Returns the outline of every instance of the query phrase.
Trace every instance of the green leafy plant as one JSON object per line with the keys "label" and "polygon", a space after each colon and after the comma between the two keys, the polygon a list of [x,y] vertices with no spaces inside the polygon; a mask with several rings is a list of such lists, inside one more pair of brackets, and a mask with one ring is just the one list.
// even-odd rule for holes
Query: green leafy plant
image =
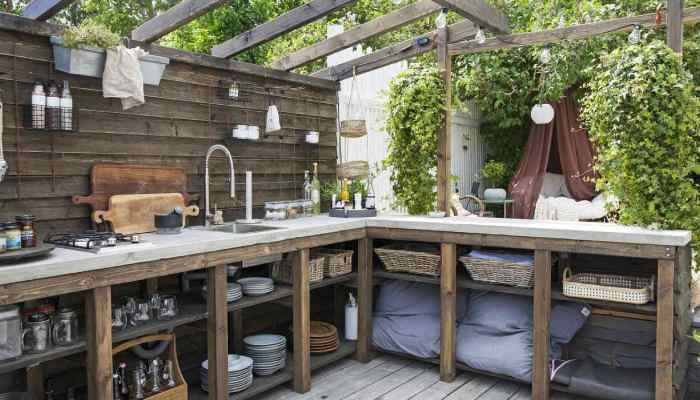
{"label": "green leafy plant", "polygon": [[350,183],[349,188],[350,194],[353,195],[356,193],[361,193],[364,199],[365,196],[366,198],[367,192],[367,187],[364,181],[359,179],[355,179]]}
{"label": "green leafy plant", "polygon": [[419,65],[411,67],[397,76],[389,85],[389,99],[387,103],[388,117],[386,125],[390,140],[385,166],[389,169],[397,206],[406,208],[411,215],[424,214],[434,209],[436,200],[437,136],[444,122],[445,110],[445,90],[444,81],[435,67],[423,67]]}
{"label": "green leafy plant", "polygon": [[98,23],[88,21],[76,27],[71,27],[66,30],[63,35],[64,45],[70,48],[77,48],[80,46],[89,46],[103,48],[112,48],[118,46],[120,41],[119,36],[111,31],[103,25]]}
{"label": "green leafy plant", "polygon": [[633,45],[615,50],[593,69],[588,87],[589,94],[584,98],[582,116],[598,152],[595,167],[602,177],[597,181],[598,189],[612,193],[620,199],[620,223],[664,229],[686,229],[694,231],[694,243],[696,259],[700,258],[700,192],[689,175],[700,159],[700,98],[696,96],[692,79],[676,54],[661,41],[656,40],[644,45]]}
{"label": "green leafy plant", "polygon": [[492,160],[485,163],[481,170],[481,174],[490,188],[504,188],[507,184],[506,179],[509,175],[506,165],[502,162]]}
{"label": "green leafy plant", "polygon": [[322,202],[327,203],[331,201],[333,195],[339,196],[340,188],[337,182],[327,182],[321,184],[320,194]]}

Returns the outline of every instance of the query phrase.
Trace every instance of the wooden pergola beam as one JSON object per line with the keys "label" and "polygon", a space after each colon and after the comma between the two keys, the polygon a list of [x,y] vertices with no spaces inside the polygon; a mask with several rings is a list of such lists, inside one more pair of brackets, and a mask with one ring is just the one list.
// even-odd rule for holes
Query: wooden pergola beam
{"label": "wooden pergola beam", "polygon": [[22,16],[26,18],[37,20],[47,20],[55,15],[74,1],[75,0],[32,0],[23,11]]}
{"label": "wooden pergola beam", "polygon": [[481,27],[499,33],[509,33],[508,20],[504,13],[497,9],[492,7],[482,0],[433,0],[443,7],[451,9]]}
{"label": "wooden pergola beam", "polygon": [[668,25],[667,34],[667,45],[680,54],[682,54],[683,32],[683,6],[684,0],[668,0],[667,27]]}
{"label": "wooden pergola beam", "polygon": [[284,14],[273,20],[257,26],[250,30],[240,34],[235,37],[215,46],[212,50],[212,55],[225,58],[233,56],[258,45],[274,39],[284,34],[342,8],[355,2],[357,0],[313,0],[308,3],[294,9]]}
{"label": "wooden pergola beam", "polygon": [[[435,50],[437,41],[438,33],[436,30],[427,34],[415,37],[397,44],[383,48],[372,53],[349,61],[344,63],[315,72],[311,76],[324,79],[339,81],[353,76],[353,70],[359,75],[424,53]],[[473,36],[476,32],[474,25],[469,21],[462,21],[451,25],[447,27],[449,37],[451,41],[455,41],[464,40]]]}
{"label": "wooden pergola beam", "polygon": [[440,10],[442,7],[431,0],[422,0],[358,26],[352,28],[347,31],[285,56],[280,58],[273,62],[272,67],[288,71],[301,66],[320,58],[350,47],[365,40],[399,28],[429,15]]}
{"label": "wooden pergola beam", "polygon": [[227,2],[227,0],[184,0],[176,5],[145,22],[131,32],[131,39],[142,42],[152,42],[184,25],[215,8],[220,6]]}
{"label": "wooden pergola beam", "polygon": [[[500,36],[489,38],[482,44],[472,41],[449,44],[449,51],[451,55],[475,53],[533,45],[551,44],[569,40],[576,40],[585,39],[612,32],[631,31],[635,25],[650,27],[656,26],[656,14],[647,14],[638,16],[626,17],[556,29]],[[691,7],[683,9],[683,23],[691,23],[700,21],[700,7]]]}

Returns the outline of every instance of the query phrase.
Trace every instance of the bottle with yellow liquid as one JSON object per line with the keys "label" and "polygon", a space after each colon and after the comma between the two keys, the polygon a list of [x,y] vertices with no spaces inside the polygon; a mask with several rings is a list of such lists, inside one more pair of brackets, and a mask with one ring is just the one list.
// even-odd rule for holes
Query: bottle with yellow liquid
{"label": "bottle with yellow liquid", "polygon": [[341,187],[340,200],[344,203],[348,203],[350,200],[349,182],[347,178],[344,178]]}

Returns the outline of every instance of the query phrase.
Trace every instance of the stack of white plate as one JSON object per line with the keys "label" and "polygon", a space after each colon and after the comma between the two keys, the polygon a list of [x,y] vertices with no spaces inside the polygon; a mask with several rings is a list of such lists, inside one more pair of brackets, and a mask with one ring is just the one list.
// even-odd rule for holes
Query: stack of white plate
{"label": "stack of white plate", "polygon": [[285,368],[287,355],[286,346],[286,338],[280,335],[264,334],[245,337],[243,341],[245,347],[244,351],[246,355],[253,359],[253,373],[260,376],[264,376],[271,375],[280,370]]}
{"label": "stack of white plate", "polygon": [[[234,354],[230,354],[228,357],[228,393],[234,393],[242,391],[246,389],[252,385],[253,381],[252,369],[253,365],[253,360],[245,356]],[[208,359],[201,363],[200,375],[201,389],[208,393]]]}
{"label": "stack of white plate", "polygon": [[258,296],[270,293],[274,290],[274,284],[273,280],[269,278],[259,277],[251,277],[249,278],[242,278],[237,281],[242,287],[243,294],[247,296]]}
{"label": "stack of white plate", "polygon": [[[234,302],[242,298],[243,295],[242,286],[236,283],[228,283],[227,292],[227,302]],[[207,286],[202,286],[202,296],[206,301],[207,297]]]}

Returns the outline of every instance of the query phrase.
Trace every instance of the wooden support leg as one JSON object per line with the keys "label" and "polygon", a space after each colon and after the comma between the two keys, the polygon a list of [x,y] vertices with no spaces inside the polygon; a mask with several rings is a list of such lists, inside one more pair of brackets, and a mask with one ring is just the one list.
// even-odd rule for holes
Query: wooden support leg
{"label": "wooden support leg", "polygon": [[548,400],[550,389],[549,357],[550,343],[551,288],[551,273],[552,267],[551,252],[543,250],[535,250],[535,272],[533,338],[534,349],[533,358],[532,398],[535,400]]}
{"label": "wooden support leg", "polygon": [[456,363],[455,359],[456,345],[456,252],[456,244],[441,244],[441,282],[440,286],[441,294],[441,342],[440,365],[440,377],[442,381],[449,382],[454,381],[456,374]]}
{"label": "wooden support leg", "polygon": [[358,308],[358,336],[356,358],[361,362],[366,362],[370,361],[371,355],[371,349],[373,297],[373,243],[372,239],[366,238],[358,241]]}
{"label": "wooden support leg", "polygon": [[150,279],[146,279],[144,285],[144,291],[147,296],[158,292],[158,278],[152,278]]}
{"label": "wooden support leg", "polygon": [[673,379],[674,325],[674,289],[675,261],[663,259],[658,261],[657,319],[656,358],[656,380],[655,389],[656,393],[655,400],[672,400],[673,396]]}
{"label": "wooden support leg", "polygon": [[229,314],[229,348],[232,349],[235,354],[240,354],[244,351],[243,344],[243,310],[235,310]]}
{"label": "wooden support leg", "polygon": [[28,367],[26,370],[27,390],[32,400],[43,400],[45,395],[44,376],[43,366],[40,364],[39,364]]}
{"label": "wooden support leg", "polygon": [[228,330],[227,321],[228,317],[227,300],[227,267],[225,265],[208,268],[207,295],[208,314],[207,329],[208,370],[209,390],[209,399],[214,400],[224,399],[228,397]]}
{"label": "wooden support leg", "polygon": [[342,328],[344,326],[345,310],[345,305],[347,300],[347,296],[348,290],[346,286],[340,285],[335,285],[333,289],[334,291],[334,322],[339,331],[339,335],[342,335],[344,331]]}
{"label": "wooden support leg", "polygon": [[111,287],[98,287],[87,292],[86,300],[87,371],[88,399],[93,400],[112,399],[112,375],[113,371],[112,358],[111,304]]}
{"label": "wooden support leg", "polygon": [[305,393],[309,391],[311,387],[310,342],[310,308],[309,257],[310,252],[309,249],[302,249],[295,253],[293,267],[293,337],[294,347],[293,360],[294,364],[293,369],[294,376],[293,383],[294,390],[298,393]]}

